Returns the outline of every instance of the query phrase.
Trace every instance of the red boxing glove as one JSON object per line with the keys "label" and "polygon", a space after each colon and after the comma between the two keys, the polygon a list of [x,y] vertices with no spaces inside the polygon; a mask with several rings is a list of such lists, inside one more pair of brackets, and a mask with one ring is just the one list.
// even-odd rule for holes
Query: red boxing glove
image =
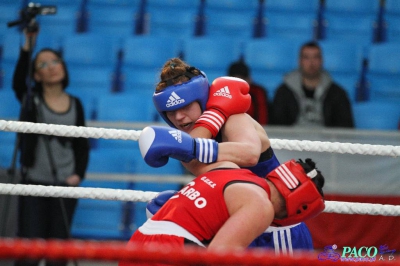
{"label": "red boxing glove", "polygon": [[243,79],[232,77],[219,77],[213,81],[210,87],[209,94],[209,98],[206,105],[206,110],[199,118],[196,122],[194,128],[201,126],[207,128],[212,134],[214,139],[229,116],[234,114],[245,113],[249,108],[251,104],[251,97],[249,94],[249,84]]}

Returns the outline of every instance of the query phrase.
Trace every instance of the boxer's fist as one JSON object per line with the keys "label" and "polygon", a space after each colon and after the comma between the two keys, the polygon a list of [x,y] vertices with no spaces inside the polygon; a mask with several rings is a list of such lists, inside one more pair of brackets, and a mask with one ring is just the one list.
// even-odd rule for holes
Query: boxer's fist
{"label": "boxer's fist", "polygon": [[242,79],[233,77],[219,77],[213,81],[210,87],[209,96],[206,106],[206,110],[196,122],[195,127],[202,126],[208,129],[214,137],[216,136],[228,117],[233,114],[246,113],[251,104],[251,97],[248,92],[250,88],[248,83]]}
{"label": "boxer's fist", "polygon": [[231,77],[220,77],[215,79],[212,83],[210,87],[209,93],[209,97],[206,106],[206,110],[215,109],[219,111],[227,118],[231,115],[235,114],[244,113],[250,108],[251,102],[251,97],[249,93],[250,88],[248,83],[244,80],[239,78]]}
{"label": "boxer's fist", "polygon": [[154,198],[147,203],[146,210],[146,215],[148,219],[151,218],[164,204],[178,191],[172,190],[167,190],[162,192],[161,192]]}
{"label": "boxer's fist", "polygon": [[139,138],[139,146],[142,156],[147,164],[153,167],[160,167],[166,165],[170,157],[184,162],[188,162],[194,159],[198,159],[200,162],[207,163],[211,163],[217,161],[218,151],[218,143],[211,139],[193,138],[188,134],[179,130],[166,127],[156,126],[153,126],[144,128]]}

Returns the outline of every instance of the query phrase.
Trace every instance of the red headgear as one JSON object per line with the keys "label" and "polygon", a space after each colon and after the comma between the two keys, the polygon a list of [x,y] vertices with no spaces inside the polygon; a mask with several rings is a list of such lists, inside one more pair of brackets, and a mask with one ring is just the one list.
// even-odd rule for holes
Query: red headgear
{"label": "red headgear", "polygon": [[307,174],[301,165],[294,160],[290,160],[276,168],[276,169],[268,174],[266,178],[271,181],[282,195],[286,202],[287,217],[282,219],[273,219],[273,225],[282,226],[292,225],[314,217],[324,210],[325,206],[323,198],[312,181],[311,179],[317,175],[317,171],[315,169]]}

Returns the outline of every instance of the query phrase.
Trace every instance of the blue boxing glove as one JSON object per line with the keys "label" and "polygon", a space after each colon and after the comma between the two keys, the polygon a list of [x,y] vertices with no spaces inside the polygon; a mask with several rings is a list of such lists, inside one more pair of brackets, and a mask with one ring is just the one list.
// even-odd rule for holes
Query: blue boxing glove
{"label": "blue boxing glove", "polygon": [[146,207],[146,215],[149,220],[166,202],[178,191],[170,190],[165,190],[167,191],[160,192],[156,197],[149,201]]}
{"label": "blue boxing glove", "polygon": [[218,152],[218,144],[215,140],[200,138],[193,138],[188,134],[182,131],[168,127],[156,126],[151,126],[143,129],[139,138],[139,146],[142,156],[147,164],[153,167],[160,167],[166,165],[170,157],[185,162],[189,162],[194,159],[196,159],[203,163],[212,163],[217,160]]}

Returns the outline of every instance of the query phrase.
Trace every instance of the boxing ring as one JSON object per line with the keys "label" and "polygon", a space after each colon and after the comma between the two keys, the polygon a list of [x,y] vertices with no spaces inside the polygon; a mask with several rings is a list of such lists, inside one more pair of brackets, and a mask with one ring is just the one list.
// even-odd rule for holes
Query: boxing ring
{"label": "boxing ring", "polygon": [[[305,265],[312,265],[322,263],[318,258],[318,254],[299,253],[294,256],[278,256],[265,250],[227,251],[219,252],[190,247],[183,249],[170,249],[166,247],[149,246],[151,247],[133,246],[127,247],[125,243],[113,241],[52,240],[52,241],[3,238],[0,242],[0,259],[12,259],[21,258],[79,260],[110,261],[118,261],[125,260],[135,262],[168,262],[174,264],[189,265],[195,263],[211,265]],[[15,184],[0,184],[0,194],[13,195],[77,198],[147,202],[159,192],[97,188],[44,186]],[[4,131],[74,137],[116,139],[137,141],[140,135],[141,130],[130,130],[87,127],[81,127],[0,120],[0,130]],[[271,139],[271,146],[276,150],[322,152],[396,157],[400,157],[400,146],[386,145],[379,145],[300,140]],[[325,213],[350,214],[357,214],[375,216],[400,216],[400,205],[361,203],[326,200]],[[341,261],[325,260],[324,265],[335,265],[342,263]],[[392,261],[379,261],[380,265],[394,265]]]}

